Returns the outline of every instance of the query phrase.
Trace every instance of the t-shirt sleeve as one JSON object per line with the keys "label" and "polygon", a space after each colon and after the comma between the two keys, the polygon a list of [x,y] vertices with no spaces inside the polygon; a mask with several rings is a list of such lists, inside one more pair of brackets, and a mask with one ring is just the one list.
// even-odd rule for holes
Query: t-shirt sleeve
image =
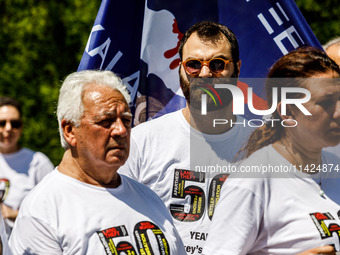
{"label": "t-shirt sleeve", "polygon": [[59,255],[63,254],[62,250],[59,244],[54,230],[50,226],[39,220],[33,217],[21,217],[16,220],[16,224],[10,237],[9,244],[12,251],[13,255],[25,254],[42,254]]}
{"label": "t-shirt sleeve", "polygon": [[54,166],[48,157],[44,154],[40,152],[36,152],[34,156],[34,159],[33,166],[30,166],[35,168],[35,179],[36,183],[40,182],[45,176],[53,170],[54,170]]}
{"label": "t-shirt sleeve", "polygon": [[[237,186],[237,182],[231,179],[226,182],[223,187],[220,199],[216,207],[210,228],[209,229],[208,238],[203,250],[203,255],[210,255],[247,254],[253,247],[260,228],[262,213],[262,202],[256,194],[249,189]],[[244,179],[240,181],[248,181]]]}
{"label": "t-shirt sleeve", "polygon": [[140,172],[141,156],[138,148],[136,143],[132,137],[131,138],[130,145],[130,149],[129,156],[127,160],[124,165],[119,168],[118,173],[122,174],[131,178],[137,181],[140,181],[139,174]]}

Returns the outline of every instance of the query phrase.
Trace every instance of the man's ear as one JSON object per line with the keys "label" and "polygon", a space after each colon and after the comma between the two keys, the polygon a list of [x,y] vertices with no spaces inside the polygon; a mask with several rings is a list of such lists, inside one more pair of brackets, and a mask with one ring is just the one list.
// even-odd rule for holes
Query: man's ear
{"label": "man's ear", "polygon": [[77,144],[76,139],[74,132],[74,125],[70,122],[64,119],[61,122],[61,127],[63,131],[63,135],[65,139],[68,143],[69,145],[74,147]]}
{"label": "man's ear", "polygon": [[285,120],[285,125],[290,126],[296,126],[296,122],[294,118],[294,116],[290,108],[288,107],[290,106],[287,106],[286,113],[286,115],[282,115],[281,106],[281,102],[279,102],[276,109],[282,120]]}
{"label": "man's ear", "polygon": [[236,64],[238,67],[238,76],[236,77],[239,77],[240,73],[241,64],[241,60],[239,60]]}

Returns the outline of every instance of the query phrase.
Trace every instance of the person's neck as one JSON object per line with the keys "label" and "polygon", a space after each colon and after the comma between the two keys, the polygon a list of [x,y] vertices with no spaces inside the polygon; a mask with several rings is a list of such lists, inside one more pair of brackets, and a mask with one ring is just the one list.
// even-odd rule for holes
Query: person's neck
{"label": "person's neck", "polygon": [[0,147],[0,153],[5,154],[9,154],[14,153],[20,150],[20,145],[19,147],[16,143],[16,145],[9,147],[5,148],[7,147]]}
{"label": "person's neck", "polygon": [[322,149],[317,148],[317,149],[308,148],[302,144],[296,141],[292,141],[291,139],[286,138],[282,138],[272,145],[277,151],[299,170],[303,172],[312,173],[316,173],[317,166],[321,165],[322,155]]}
{"label": "person's neck", "polygon": [[104,171],[102,168],[100,172],[102,176],[92,176],[94,168],[88,171],[82,168],[76,157],[73,157],[72,154],[71,149],[65,150],[65,152],[62,160],[57,168],[59,172],[69,176],[82,182],[96,186],[108,188],[117,188],[121,184],[121,180],[119,174],[117,173],[118,169],[111,168],[106,172],[111,173],[104,177],[102,175]]}
{"label": "person's neck", "polygon": [[[219,110],[210,112],[206,115],[202,115],[200,111],[195,109],[190,109],[188,105],[182,110],[183,115],[186,120],[190,125],[192,127],[200,132],[207,134],[221,134],[226,132],[232,128],[231,122],[236,122],[236,116],[232,114],[232,108],[231,104],[226,107]],[[214,120],[218,120],[217,119],[221,121],[216,122],[214,128]]]}

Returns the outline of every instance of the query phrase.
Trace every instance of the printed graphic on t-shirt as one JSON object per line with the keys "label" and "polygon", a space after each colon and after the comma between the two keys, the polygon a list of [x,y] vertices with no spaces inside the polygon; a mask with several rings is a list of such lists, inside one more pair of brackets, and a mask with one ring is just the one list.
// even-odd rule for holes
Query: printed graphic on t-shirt
{"label": "printed graphic on t-shirt", "polygon": [[[211,179],[207,179],[204,172],[198,172],[190,170],[179,169],[175,169],[174,173],[174,177],[172,194],[172,198],[181,199],[186,199],[187,196],[190,196],[190,202],[188,206],[181,204],[170,204],[170,211],[173,218],[180,221],[188,222],[192,222],[197,221],[202,218],[204,214],[206,205],[208,208],[208,216],[211,221],[213,213],[220,196],[220,192],[223,184],[227,178],[229,174],[219,174]],[[206,196],[205,191],[208,184],[209,186],[208,198]],[[191,184],[192,181],[195,184]],[[207,199],[207,205],[205,204]]]}
{"label": "printed graphic on t-shirt", "polygon": [[[147,254],[154,255],[154,250],[158,250],[159,254],[170,255],[170,250],[167,239],[160,228],[155,224],[146,220],[141,222],[137,223],[131,233],[133,233],[134,239],[137,246],[138,247],[134,247],[130,242],[126,241],[119,241],[119,239],[123,237],[130,236],[128,231],[125,225],[114,227],[99,231],[97,233],[105,249],[107,255],[118,255],[122,253],[132,255],[143,254]],[[157,247],[152,247],[149,235],[153,235],[153,237],[157,242]]]}
{"label": "printed graphic on t-shirt", "polygon": [[10,185],[10,181],[8,179],[4,178],[0,178],[0,202],[3,202],[5,200],[9,190]]}
{"label": "printed graphic on t-shirt", "polygon": [[[334,245],[336,251],[340,251],[340,227],[338,224],[334,223],[335,219],[332,215],[332,214],[328,212],[324,213],[316,212],[315,213],[311,213],[310,216],[319,232],[322,239],[326,239],[329,238],[330,240],[330,245],[334,244],[333,247]],[[340,211],[338,211],[338,216],[340,212]]]}

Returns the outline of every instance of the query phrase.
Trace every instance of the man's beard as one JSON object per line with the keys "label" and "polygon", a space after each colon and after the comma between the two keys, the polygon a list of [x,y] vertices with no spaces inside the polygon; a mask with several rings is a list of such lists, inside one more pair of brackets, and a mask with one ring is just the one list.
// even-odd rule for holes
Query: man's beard
{"label": "man's beard", "polygon": [[[180,85],[185,98],[190,109],[194,110],[201,111],[202,103],[202,94],[206,94],[207,107],[207,111],[215,111],[219,109],[223,108],[227,106],[231,103],[233,98],[231,93],[229,89],[214,88],[214,84],[228,84],[237,85],[237,75],[233,74],[231,78],[191,78],[187,81],[180,72]],[[204,90],[208,90],[214,97],[208,96]],[[213,92],[211,88],[213,88],[217,93]]]}
{"label": "man's beard", "polygon": [[190,105],[190,82],[184,78],[182,74],[181,75],[181,71],[179,74],[180,82],[180,86],[181,88],[188,105]]}

